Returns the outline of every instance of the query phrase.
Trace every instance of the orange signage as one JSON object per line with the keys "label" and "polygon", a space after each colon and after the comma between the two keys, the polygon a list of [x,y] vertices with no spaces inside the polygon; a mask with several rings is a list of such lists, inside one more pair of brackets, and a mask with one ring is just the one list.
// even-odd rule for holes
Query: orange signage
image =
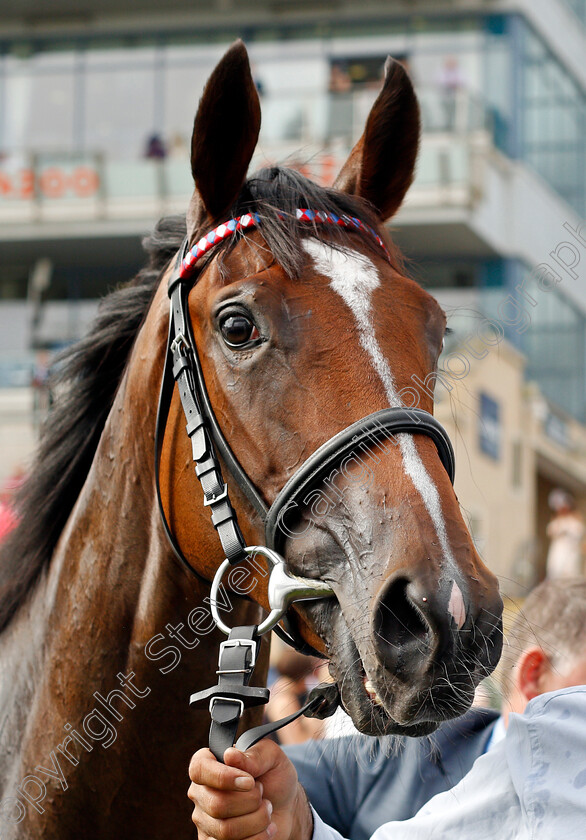
{"label": "orange signage", "polygon": [[96,195],[99,189],[100,181],[98,172],[91,166],[81,164],[72,166],[47,166],[36,171],[31,168],[22,168],[12,171],[7,171],[0,169],[0,197],[19,200],[30,200],[37,194],[46,199],[77,198],[88,198]]}

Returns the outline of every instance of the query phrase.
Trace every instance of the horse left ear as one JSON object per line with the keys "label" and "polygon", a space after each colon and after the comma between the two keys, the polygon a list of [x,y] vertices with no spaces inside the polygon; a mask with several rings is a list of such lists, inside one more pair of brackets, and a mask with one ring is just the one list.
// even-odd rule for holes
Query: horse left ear
{"label": "horse left ear", "polygon": [[390,218],[398,209],[413,179],[420,138],[420,119],[418,102],[410,79],[404,67],[389,56],[385,64],[385,78],[383,87],[370,112],[363,135],[355,146],[334,184],[335,188],[347,193],[360,196],[372,204],[383,220]]}
{"label": "horse left ear", "polygon": [[205,87],[195,119],[191,145],[191,167],[195,185],[195,190],[187,215],[188,233],[190,237],[206,218],[210,221],[220,221],[236,199],[244,181],[259,136],[261,117],[259,97],[252,76],[247,52],[243,42],[239,40],[232,45],[215,68]]}

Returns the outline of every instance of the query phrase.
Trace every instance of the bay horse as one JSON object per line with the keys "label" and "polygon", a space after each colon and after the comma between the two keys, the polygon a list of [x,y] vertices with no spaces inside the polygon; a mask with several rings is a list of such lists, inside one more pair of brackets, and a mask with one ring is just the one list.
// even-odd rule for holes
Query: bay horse
{"label": "bay horse", "polygon": [[[400,405],[414,374],[422,381],[435,371],[445,329],[445,317],[434,299],[407,277],[383,223],[397,211],[412,180],[419,138],[419,112],[412,86],[400,64],[391,62],[363,134],[330,190],[283,168],[270,168],[245,181],[260,129],[260,106],[244,46],[238,42],[225,54],[206,85],[194,122],[191,163],[196,188],[186,218],[162,221],[147,245],[151,263],[129,284],[106,299],[92,331],[61,361],[56,399],[19,502],[20,524],[2,548],[0,567],[0,834],[2,838],[178,840],[192,836],[186,774],[190,754],[206,742],[209,714],[188,709],[188,692],[214,683],[219,635],[206,616],[209,584],[224,558],[193,470],[191,448],[176,388],[171,401],[160,461],[161,498],[170,529],[197,578],[177,562],[165,536],[156,500],[153,454],[157,405],[169,324],[166,284],[185,235],[190,247],[227,220],[253,213],[255,225],[208,250],[188,299],[189,315],[215,417],[250,482],[270,505],[299,465],[326,441],[370,413]],[[361,732],[424,735],[470,706],[476,683],[494,667],[500,652],[502,606],[495,577],[483,566],[463,521],[451,483],[432,440],[415,429],[384,448],[368,442],[327,479],[327,507],[299,507],[282,550],[288,567],[299,575],[327,582],[336,597],[297,604],[291,614],[299,636],[328,660],[346,709]],[[231,596],[225,608],[232,624],[256,624],[267,603],[267,583],[258,571],[250,598]],[[263,544],[263,521],[225,468],[230,496],[247,544]],[[296,218],[300,207],[329,219],[356,219],[356,225],[305,223]],[[430,394],[422,391],[420,408],[432,412]],[[267,670],[266,645],[258,669],[261,681]],[[246,726],[259,719],[256,712],[247,714]]]}

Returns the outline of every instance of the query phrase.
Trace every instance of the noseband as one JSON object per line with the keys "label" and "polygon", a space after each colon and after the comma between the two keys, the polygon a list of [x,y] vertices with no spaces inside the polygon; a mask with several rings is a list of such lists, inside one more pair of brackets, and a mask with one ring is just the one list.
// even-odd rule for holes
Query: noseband
{"label": "noseband", "polygon": [[[322,581],[298,577],[287,571],[281,553],[290,530],[287,521],[293,511],[301,511],[309,491],[321,483],[328,473],[362,445],[388,440],[401,433],[424,434],[434,440],[440,459],[452,482],[454,478],[454,454],[447,432],[430,413],[416,408],[388,408],[366,416],[329,439],[301,465],[281,490],[269,508],[233,453],[218,424],[207,391],[188,313],[188,294],[197,281],[196,270],[197,261],[214,246],[234,235],[258,225],[259,215],[250,213],[222,224],[209,233],[190,249],[186,238],[178,255],[167,287],[171,303],[168,340],[158,411],[155,439],[155,473],[158,503],[165,532],[176,556],[187,570],[209,584],[187,561],[166,519],[160,491],[160,462],[164,435],[175,382],[178,387],[197,476],[203,488],[204,505],[208,506],[226,558],[215,575],[210,596],[213,616],[218,627],[230,637],[221,647],[218,685],[192,696],[192,705],[209,702],[213,720],[209,746],[220,758],[226,746],[231,746],[242,709],[267,702],[268,690],[248,686],[256,658],[261,634],[272,629],[296,650],[316,655],[287,621],[286,612],[292,601],[319,599],[333,595],[331,588]],[[229,629],[219,617],[216,598],[223,575],[229,567],[254,555],[264,556],[272,567],[268,587],[270,615],[259,627]],[[218,453],[241,490],[264,523],[266,547],[247,547],[242,534],[223,479]],[[308,225],[329,224],[361,232],[375,239],[387,258],[388,253],[383,241],[376,231],[355,217],[298,209],[296,213],[297,222]],[[329,687],[313,697],[301,713],[324,717],[333,712],[337,702]],[[265,734],[266,726],[248,732],[245,749]]]}

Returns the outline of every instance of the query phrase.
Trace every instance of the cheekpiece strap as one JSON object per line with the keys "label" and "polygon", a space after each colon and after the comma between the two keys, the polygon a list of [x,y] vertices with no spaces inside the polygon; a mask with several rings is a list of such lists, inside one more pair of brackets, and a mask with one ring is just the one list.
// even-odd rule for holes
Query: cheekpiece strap
{"label": "cheekpiece strap", "polygon": [[187,287],[176,269],[169,283],[171,303],[172,338],[169,349],[172,361],[172,375],[177,385],[186,423],[186,430],[191,442],[196,475],[200,482],[204,496],[204,505],[210,508],[212,522],[218,534],[226,558],[232,563],[244,559],[244,549],[246,545],[229,498],[227,486],[224,482],[220,465],[209,432],[206,416],[201,404],[195,377],[194,362],[195,344],[192,338],[187,306]]}

